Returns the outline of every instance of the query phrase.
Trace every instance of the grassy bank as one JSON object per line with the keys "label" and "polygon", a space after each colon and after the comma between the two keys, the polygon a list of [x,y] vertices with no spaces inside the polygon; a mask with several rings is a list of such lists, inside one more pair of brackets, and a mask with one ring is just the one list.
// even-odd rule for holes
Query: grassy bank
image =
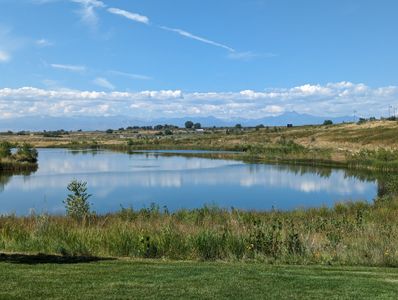
{"label": "grassy bank", "polygon": [[99,295],[103,299],[199,299],[355,299],[395,299],[398,292],[398,272],[394,269],[375,268],[279,266],[266,265],[262,264],[177,262],[116,260],[94,262],[59,260],[52,257],[33,257],[2,255],[0,259],[0,299],[98,299]]}
{"label": "grassy bank", "polygon": [[398,200],[390,196],[385,196],[376,200],[374,204],[358,203],[337,204],[334,208],[324,208],[290,211],[253,212],[234,210],[226,210],[210,207],[194,210],[182,210],[172,213],[154,206],[136,211],[132,209],[122,209],[119,213],[91,217],[84,222],[80,222],[67,217],[46,215],[22,217],[4,216],[0,218],[0,251],[13,252],[72,255],[146,258],[160,258],[180,260],[214,260],[237,261],[255,261],[271,263],[339,265],[386,266],[398,266]]}

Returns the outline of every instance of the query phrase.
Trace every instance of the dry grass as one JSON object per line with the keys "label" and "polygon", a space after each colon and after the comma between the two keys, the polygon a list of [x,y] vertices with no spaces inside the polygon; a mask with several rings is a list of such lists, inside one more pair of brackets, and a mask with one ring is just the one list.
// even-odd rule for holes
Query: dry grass
{"label": "dry grass", "polygon": [[398,122],[390,121],[376,121],[360,124],[343,124],[327,126],[304,126],[289,128],[277,127],[277,130],[272,127],[258,130],[250,129],[239,131],[232,129],[228,135],[225,129],[207,129],[208,134],[198,134],[183,129],[175,130],[173,136],[154,136],[159,131],[116,131],[110,135],[104,132],[73,132],[69,134],[56,137],[45,137],[39,133],[24,135],[10,135],[4,134],[0,136],[0,140],[6,140],[15,143],[29,142],[36,147],[44,147],[65,146],[73,143],[88,143],[95,141],[101,145],[125,145],[128,139],[155,140],[159,144],[170,145],[174,142],[178,145],[197,147],[203,145],[213,148],[232,148],[243,143],[252,144],[260,144],[275,143],[283,136],[305,147],[337,150],[344,151],[348,150],[355,151],[360,148],[373,149],[384,147],[392,149],[398,149],[398,141],[396,137],[398,133]]}

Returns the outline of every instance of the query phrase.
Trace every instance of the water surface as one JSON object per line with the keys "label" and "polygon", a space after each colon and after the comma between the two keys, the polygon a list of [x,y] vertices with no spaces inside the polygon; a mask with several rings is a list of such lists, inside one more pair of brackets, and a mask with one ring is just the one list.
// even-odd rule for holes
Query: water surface
{"label": "water surface", "polygon": [[146,152],[130,154],[105,151],[76,151],[61,149],[39,149],[39,171],[27,176],[0,176],[0,214],[16,213],[20,215],[27,214],[33,209],[37,212],[64,213],[63,201],[67,194],[66,187],[71,180],[76,179],[88,182],[89,192],[94,195],[90,199],[96,212],[103,213],[119,210],[121,206],[137,208],[147,207],[154,202],[161,207],[166,206],[172,211],[181,208],[197,208],[209,203],[222,207],[261,210],[279,209],[286,210],[302,207],[332,206],[336,201],[357,200],[371,201],[377,195],[377,182],[373,180],[364,180],[354,176],[348,176],[344,170],[320,169],[259,164],[247,164],[239,161],[180,156],[171,154],[169,150],[166,157],[160,153]]}

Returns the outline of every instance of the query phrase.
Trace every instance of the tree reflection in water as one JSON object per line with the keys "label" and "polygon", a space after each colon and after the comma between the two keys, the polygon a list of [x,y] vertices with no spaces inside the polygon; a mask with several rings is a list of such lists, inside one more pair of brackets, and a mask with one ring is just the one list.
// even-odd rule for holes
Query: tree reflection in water
{"label": "tree reflection in water", "polygon": [[11,180],[12,176],[18,176],[16,175],[23,176],[29,176],[35,173],[38,169],[37,165],[36,168],[32,169],[33,170],[14,171],[13,172],[3,171],[0,172],[0,192],[3,192],[6,186],[9,182]]}

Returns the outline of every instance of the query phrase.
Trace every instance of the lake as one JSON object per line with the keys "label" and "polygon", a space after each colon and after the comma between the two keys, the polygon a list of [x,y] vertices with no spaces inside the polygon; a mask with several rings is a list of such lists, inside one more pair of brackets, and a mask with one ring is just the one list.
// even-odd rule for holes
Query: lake
{"label": "lake", "polygon": [[172,211],[182,208],[195,208],[202,207],[206,204],[229,208],[236,208],[252,210],[269,210],[274,209],[287,210],[304,207],[333,206],[337,201],[356,200],[372,201],[377,195],[377,181],[348,175],[344,170],[263,164],[249,164],[234,160],[214,159],[182,156],[185,152],[193,155],[196,151],[181,151],[173,155],[170,151],[142,152],[131,154],[107,151],[77,151],[62,149],[39,149],[39,168],[37,172],[25,176],[17,175],[12,176],[0,175],[0,214],[10,214],[27,215],[33,210],[37,213],[47,212],[53,214],[63,214],[65,210],[62,202],[66,197],[68,183],[74,179],[88,181],[88,192],[93,195],[90,200],[96,213],[105,213],[120,210],[121,206],[139,209],[156,202],[161,208],[165,206]]}

